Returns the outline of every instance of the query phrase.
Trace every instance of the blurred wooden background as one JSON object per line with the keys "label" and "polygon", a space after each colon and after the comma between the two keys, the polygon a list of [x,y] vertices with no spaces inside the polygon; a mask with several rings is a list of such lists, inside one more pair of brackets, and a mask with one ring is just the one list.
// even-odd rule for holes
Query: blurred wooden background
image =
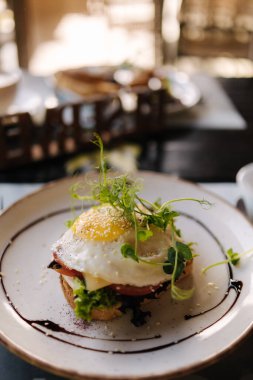
{"label": "blurred wooden background", "polygon": [[253,47],[252,43],[253,23],[253,0],[183,0],[180,12],[180,23],[181,29],[179,47],[179,55],[211,56],[216,57],[222,55],[241,57],[248,57],[253,58],[252,51]]}

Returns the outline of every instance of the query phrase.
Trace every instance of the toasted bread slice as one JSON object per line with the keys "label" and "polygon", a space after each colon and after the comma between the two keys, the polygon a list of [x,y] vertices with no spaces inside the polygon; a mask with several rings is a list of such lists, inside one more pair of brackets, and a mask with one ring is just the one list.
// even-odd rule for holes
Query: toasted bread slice
{"label": "toasted bread slice", "polygon": [[[119,303],[113,307],[101,309],[93,309],[91,313],[91,319],[94,320],[102,320],[104,321],[113,319],[120,316],[123,313],[118,308],[122,305]],[[60,276],[61,285],[66,299],[70,305],[73,309],[75,308],[75,304],[74,300],[73,291],[72,289],[62,276]]]}
{"label": "toasted bread slice", "polygon": [[[118,317],[122,315],[122,312],[118,309],[122,306],[121,305],[120,303],[113,307],[101,309],[93,309],[91,313],[91,319],[94,320],[101,320],[106,321],[111,320]],[[75,309],[75,305],[73,291],[72,289],[62,276],[60,276],[60,280],[64,295],[70,306],[74,309]],[[181,279],[185,278],[191,274],[193,260],[189,260],[191,261],[188,261],[184,270],[178,281],[183,280]],[[147,303],[151,301],[148,299],[144,299],[143,303]]]}

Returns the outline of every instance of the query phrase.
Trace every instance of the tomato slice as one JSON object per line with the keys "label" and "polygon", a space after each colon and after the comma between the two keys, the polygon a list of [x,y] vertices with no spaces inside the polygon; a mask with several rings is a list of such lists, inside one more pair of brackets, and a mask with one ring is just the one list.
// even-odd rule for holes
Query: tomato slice
{"label": "tomato slice", "polygon": [[109,286],[118,293],[129,296],[141,296],[149,294],[153,292],[160,287],[160,284],[156,285],[154,285],[139,287],[128,285],[113,284]]}
{"label": "tomato slice", "polygon": [[64,275],[72,277],[76,277],[83,278],[83,274],[80,272],[76,270],[69,268],[63,263],[61,259],[59,259],[56,252],[53,253],[53,254],[55,261],[61,265],[61,268],[57,269],[53,269],[57,272],[63,275]]}
{"label": "tomato slice", "polygon": [[59,269],[54,269],[54,270],[62,275],[64,275],[72,277],[76,277],[83,278],[82,274],[79,272],[75,270],[69,269],[67,267],[63,267]]}
{"label": "tomato slice", "polygon": [[[133,286],[129,285],[113,284],[108,286],[118,293],[123,295],[132,296],[141,296],[149,294],[153,292],[159,288],[160,284],[156,285],[152,285],[140,287]],[[57,251],[53,253],[54,259],[55,261],[61,265],[61,268],[57,269],[54,270],[58,272],[58,273],[72,277],[76,277],[83,278],[83,274],[80,272],[73,269],[68,268],[57,255]]]}

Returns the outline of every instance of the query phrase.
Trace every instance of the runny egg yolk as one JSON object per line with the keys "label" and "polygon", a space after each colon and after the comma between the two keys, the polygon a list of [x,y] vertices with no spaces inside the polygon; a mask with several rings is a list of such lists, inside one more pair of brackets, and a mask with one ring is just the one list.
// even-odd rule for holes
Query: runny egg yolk
{"label": "runny egg yolk", "polygon": [[73,233],[78,237],[82,239],[86,239],[91,241],[95,241],[108,242],[115,240],[121,235],[127,231],[131,226],[128,220],[122,215],[122,211],[115,208],[109,205],[104,206],[100,206],[91,208],[80,215],[73,225],[72,228]]}

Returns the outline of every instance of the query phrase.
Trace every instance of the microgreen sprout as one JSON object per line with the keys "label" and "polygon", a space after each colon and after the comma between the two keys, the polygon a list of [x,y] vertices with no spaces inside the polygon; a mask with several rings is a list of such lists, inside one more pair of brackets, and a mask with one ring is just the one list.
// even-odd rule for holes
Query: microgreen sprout
{"label": "microgreen sprout", "polygon": [[72,227],[75,221],[75,219],[69,219],[64,223],[65,225],[68,229]]}
{"label": "microgreen sprout", "polygon": [[[81,195],[79,192],[82,188],[81,184],[75,184],[71,189],[72,198],[84,201],[94,201],[99,204],[108,204],[115,208],[122,211],[122,215],[128,220],[133,227],[135,232],[135,239],[134,246],[128,243],[121,244],[121,253],[124,258],[131,259],[138,263],[150,265],[159,265],[163,267],[164,272],[171,275],[171,294],[174,299],[181,300],[189,298],[193,294],[193,289],[187,290],[182,289],[175,285],[175,283],[184,271],[187,263],[192,260],[194,256],[190,244],[185,244],[178,240],[181,236],[181,231],[175,227],[175,220],[180,214],[171,208],[172,204],[183,201],[189,201],[196,202],[205,207],[209,207],[212,205],[207,201],[194,198],[176,198],[162,203],[160,199],[153,202],[145,199],[139,195],[142,187],[139,181],[130,179],[127,175],[112,176],[108,175],[108,171],[105,160],[104,155],[103,143],[99,135],[95,134],[94,144],[99,147],[100,151],[99,177],[97,182],[91,184],[90,195]],[[168,256],[166,261],[161,263],[150,261],[145,259],[138,254],[138,246],[139,242],[145,242],[153,236],[153,232],[150,228],[151,225],[164,231],[170,228],[171,236],[171,247],[168,247]]]}
{"label": "microgreen sprout", "polygon": [[239,263],[241,258],[246,255],[249,255],[253,253],[253,249],[248,250],[240,254],[236,252],[231,248],[230,248],[226,251],[227,259],[214,263],[202,269],[201,273],[204,274],[210,269],[216,267],[220,265],[227,264],[231,263],[231,264],[235,266]]}
{"label": "microgreen sprout", "polygon": [[182,243],[176,241],[176,236],[175,231],[172,226],[171,232],[172,242],[172,246],[168,252],[168,261],[173,263],[173,270],[171,280],[171,295],[173,299],[178,300],[185,300],[189,298],[193,295],[194,288],[188,289],[182,289],[175,285],[176,280],[180,277],[181,273],[185,270],[186,260],[192,260],[192,253],[190,247]]}

